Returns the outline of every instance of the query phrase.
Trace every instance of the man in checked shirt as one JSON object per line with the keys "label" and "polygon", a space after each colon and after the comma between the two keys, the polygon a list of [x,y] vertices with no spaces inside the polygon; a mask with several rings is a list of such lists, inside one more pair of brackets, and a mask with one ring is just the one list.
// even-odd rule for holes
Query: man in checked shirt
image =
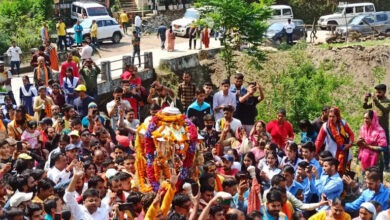
{"label": "man in checked shirt", "polygon": [[178,91],[178,97],[182,103],[184,112],[186,112],[189,105],[194,101],[195,95],[196,86],[192,83],[191,82],[191,74],[187,72],[184,72],[182,78],[183,76],[183,82],[179,84]]}

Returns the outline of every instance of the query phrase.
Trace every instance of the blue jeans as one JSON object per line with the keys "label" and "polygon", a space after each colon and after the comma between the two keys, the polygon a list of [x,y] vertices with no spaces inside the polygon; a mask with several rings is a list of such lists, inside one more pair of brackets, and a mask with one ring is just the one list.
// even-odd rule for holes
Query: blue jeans
{"label": "blue jeans", "polygon": [[135,30],[139,36],[140,38],[141,36],[141,28],[136,26],[135,29]]}
{"label": "blue jeans", "polygon": [[[20,72],[20,61],[11,61],[10,65],[11,67],[11,71],[13,75],[17,73],[19,76]],[[16,68],[16,73],[15,70],[15,66]]]}
{"label": "blue jeans", "polygon": [[290,34],[286,33],[287,39],[287,43],[291,45],[293,44],[293,33]]}
{"label": "blue jeans", "polygon": [[141,62],[140,53],[140,49],[139,47],[137,48],[133,48],[132,64],[133,66],[134,64],[135,56],[137,53],[139,62],[139,67],[141,67]]}
{"label": "blue jeans", "polygon": [[166,39],[164,38],[162,39],[161,40],[161,48],[164,49],[165,49],[165,43]]}
{"label": "blue jeans", "polygon": [[89,90],[87,90],[87,95],[88,95],[94,98],[95,99],[95,103],[98,103],[98,99],[97,101],[98,95],[98,91],[96,87],[95,89]]}

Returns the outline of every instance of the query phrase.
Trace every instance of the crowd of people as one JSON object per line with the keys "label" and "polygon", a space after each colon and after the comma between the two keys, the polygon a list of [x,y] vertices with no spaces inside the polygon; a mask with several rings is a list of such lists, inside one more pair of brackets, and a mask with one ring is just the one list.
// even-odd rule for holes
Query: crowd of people
{"label": "crowd of people", "polygon": [[[11,58],[11,70],[4,69],[4,63],[0,62],[0,81],[1,91],[6,93],[0,119],[0,219],[16,220],[21,219],[39,220],[66,219],[84,220],[101,219],[170,219],[250,220],[303,219],[316,220],[335,219],[339,220],[358,219],[364,220],[389,219],[390,214],[389,191],[383,180],[383,173],[389,169],[389,123],[390,101],[386,96],[387,88],[383,83],[375,86],[375,94],[366,93],[362,102],[362,108],[366,108],[359,133],[354,133],[336,106],[324,106],[317,119],[301,119],[296,129],[287,119],[286,109],[279,109],[274,120],[268,121],[258,120],[257,105],[265,99],[264,89],[259,82],[250,82],[244,85],[244,74],[238,72],[231,83],[230,79],[222,80],[217,92],[212,82],[207,82],[199,89],[193,82],[192,75],[188,72],[182,73],[182,80],[176,91],[157,81],[151,84],[149,90],[144,87],[135,65],[126,65],[119,87],[113,89],[112,99],[105,106],[101,106],[98,94],[97,77],[101,72],[99,66],[91,59],[93,50],[89,42],[77,37],[77,33],[82,31],[77,23],[74,27],[76,32],[76,44],[82,44],[81,56],[77,51],[68,52],[66,61],[59,63],[55,46],[49,44],[44,23],[42,30],[42,45],[32,57],[30,64],[35,68],[33,80],[24,74],[19,98],[21,105],[17,106],[11,85],[12,76],[19,73],[20,56],[22,52],[15,42],[7,52]],[[173,120],[176,113],[185,115],[197,129],[198,139],[196,150],[196,160],[203,162],[184,169],[185,158],[179,156],[172,161],[155,161],[151,167],[166,167],[163,171],[167,179],[155,178],[160,182],[157,189],[145,175],[136,155],[140,155],[149,167],[155,152],[140,152],[136,145],[138,138],[149,135],[140,133],[140,128],[152,125],[161,112],[168,113],[168,120]],[[189,48],[195,48],[198,29],[193,23],[190,30]],[[57,25],[59,40],[58,49],[66,51],[61,42],[65,26],[61,20]],[[173,50],[168,37],[172,30],[165,27],[159,36],[168,38],[168,50]],[[139,28],[133,34],[133,46],[138,46],[139,56]],[[355,156],[360,170],[351,169],[351,161]],[[53,71],[59,71],[58,81],[53,79]],[[351,150],[354,145],[359,150],[356,157]],[[126,19],[121,15],[123,26],[127,30]],[[148,109],[148,115],[143,114],[142,109]],[[209,36],[207,26],[203,31]]]}
{"label": "crowd of people", "polygon": [[[302,119],[295,130],[287,118],[287,112],[283,108],[277,111],[276,119],[268,122],[256,119],[258,115],[256,106],[265,99],[264,90],[259,82],[251,82],[244,86],[244,75],[237,72],[232,83],[229,79],[222,80],[218,91],[214,91],[214,85],[207,81],[200,89],[194,84],[190,73],[184,71],[177,92],[157,81],[151,85],[149,91],[145,89],[134,65],[127,65],[125,71],[121,76],[121,86],[114,89],[112,101],[107,102],[106,108],[98,106],[97,79],[100,69],[89,57],[78,62],[77,55],[69,53],[66,61],[59,65],[50,52],[50,44],[39,48],[39,52],[32,57],[31,64],[35,66],[33,83],[24,75],[20,96],[21,105],[17,107],[11,89],[5,99],[0,122],[0,206],[0,219],[151,219],[352,219],[389,219],[389,191],[383,182],[383,171],[388,169],[388,143],[390,102],[386,97],[386,84],[376,85],[376,94],[366,94],[362,104],[366,111],[362,118],[362,126],[358,134],[354,134],[337,107],[325,106],[317,119]],[[136,140],[141,135],[138,127],[153,124],[155,116],[173,107],[171,103],[197,127],[199,141],[197,151],[201,164],[194,164],[189,172],[198,176],[188,174],[182,183],[180,179],[184,172],[183,158],[178,158],[163,171],[168,178],[162,181],[159,188],[145,191],[144,186],[151,185],[152,181],[141,174],[137,153],[146,161],[150,160],[148,152],[137,152]],[[356,146],[359,150],[357,155],[361,173],[351,170],[352,146]],[[7,76],[1,83],[6,89],[14,72],[4,69],[4,65],[0,64],[0,72]],[[60,72],[58,81],[54,81],[50,74],[56,66]],[[148,109],[150,114],[144,115],[140,109]],[[295,137],[299,132],[300,138]]]}

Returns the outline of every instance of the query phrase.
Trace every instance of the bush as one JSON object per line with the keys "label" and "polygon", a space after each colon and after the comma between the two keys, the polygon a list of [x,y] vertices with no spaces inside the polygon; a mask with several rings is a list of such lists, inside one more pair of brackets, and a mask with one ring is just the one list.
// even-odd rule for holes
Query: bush
{"label": "bush", "polygon": [[272,120],[276,118],[276,113],[279,108],[285,108],[287,112],[287,118],[292,124],[295,129],[299,129],[298,122],[302,119],[307,119],[311,120],[317,118],[320,114],[324,105],[337,106],[341,109],[343,119],[344,117],[356,133],[362,124],[361,115],[362,110],[361,104],[352,97],[353,91],[360,88],[354,88],[351,76],[343,73],[334,73],[325,63],[316,68],[310,58],[308,58],[304,51],[294,47],[288,52],[293,62],[287,62],[287,67],[283,70],[265,76],[266,78],[261,80],[267,84],[266,86],[271,88],[270,93],[266,93],[266,98],[263,103],[258,106],[258,118],[267,121]]}
{"label": "bush", "polygon": [[40,35],[40,29],[42,26],[43,21],[47,21],[49,28],[52,23],[50,19],[53,15],[53,0],[19,0],[17,1],[5,0],[0,2],[0,29],[4,31],[0,35],[0,49],[1,53],[5,52],[8,48],[12,40],[15,40],[25,54],[32,48],[34,48],[41,44]]}

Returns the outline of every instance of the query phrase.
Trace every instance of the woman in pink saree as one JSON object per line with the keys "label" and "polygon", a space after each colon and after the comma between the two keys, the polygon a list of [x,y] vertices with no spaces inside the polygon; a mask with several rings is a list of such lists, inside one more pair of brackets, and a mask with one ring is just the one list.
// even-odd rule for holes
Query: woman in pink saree
{"label": "woman in pink saree", "polygon": [[358,158],[361,162],[362,166],[362,170],[365,170],[371,167],[375,166],[379,164],[381,160],[381,151],[387,146],[387,142],[385,133],[384,129],[380,125],[378,119],[377,113],[372,110],[368,110],[364,115],[364,123],[360,130],[360,136],[357,144],[359,147],[359,153]]}
{"label": "woman in pink saree", "polygon": [[174,33],[171,25],[168,30],[166,32],[167,46],[167,50],[168,52],[172,52],[174,51],[175,37],[175,33]]}

